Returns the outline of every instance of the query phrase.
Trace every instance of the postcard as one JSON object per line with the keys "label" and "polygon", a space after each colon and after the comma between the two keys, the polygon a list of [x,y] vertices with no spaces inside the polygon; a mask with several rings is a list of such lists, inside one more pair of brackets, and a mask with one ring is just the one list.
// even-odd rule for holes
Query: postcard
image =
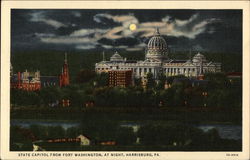
{"label": "postcard", "polygon": [[249,1],[167,1],[61,1],[3,1],[1,13],[1,40],[1,158],[5,160],[20,159],[174,159],[194,159],[215,160],[230,159],[245,160],[249,159]]}

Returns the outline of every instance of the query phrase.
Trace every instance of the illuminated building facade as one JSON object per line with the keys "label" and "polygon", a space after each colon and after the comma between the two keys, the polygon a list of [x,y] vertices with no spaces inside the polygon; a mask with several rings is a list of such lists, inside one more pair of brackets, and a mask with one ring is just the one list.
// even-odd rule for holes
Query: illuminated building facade
{"label": "illuminated building facade", "polygon": [[167,77],[169,76],[184,75],[187,77],[198,77],[208,72],[221,72],[221,63],[216,63],[206,60],[205,56],[198,52],[192,59],[184,60],[176,60],[168,58],[168,47],[166,42],[164,38],[162,37],[157,29],[154,36],[149,40],[146,50],[145,56],[145,60],[141,61],[132,61],[122,57],[116,52],[110,59],[110,61],[106,61],[104,60],[100,62],[95,64],[95,71],[98,73],[104,72],[108,72],[114,70],[131,70],[133,74],[133,77],[138,78],[145,78],[148,73],[152,73],[155,80],[161,75],[165,75]]}
{"label": "illuminated building facade", "polygon": [[27,70],[24,72],[18,72],[17,75],[12,75],[11,78],[11,88],[20,89],[28,91],[32,91],[39,90],[41,89],[40,72],[41,71],[33,72],[28,72]]}
{"label": "illuminated building facade", "polygon": [[130,85],[132,85],[132,71],[130,70],[113,70],[108,72],[109,76],[109,86],[115,86],[126,87]]}

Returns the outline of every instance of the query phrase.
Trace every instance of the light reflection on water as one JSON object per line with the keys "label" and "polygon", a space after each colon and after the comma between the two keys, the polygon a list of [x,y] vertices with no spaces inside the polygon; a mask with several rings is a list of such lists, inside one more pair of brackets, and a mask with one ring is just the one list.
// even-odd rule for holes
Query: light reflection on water
{"label": "light reflection on water", "polygon": [[30,120],[11,120],[11,125],[18,125],[24,127],[29,127],[31,125],[36,125],[51,126],[61,126],[65,129],[72,127],[80,126],[79,125],[79,123],[77,122],[69,122],[53,121],[46,121]]}
{"label": "light reflection on water", "polygon": [[218,132],[221,137],[221,138],[234,139],[242,139],[242,127],[239,125],[212,125],[208,124],[210,125],[204,125],[196,126],[206,132],[209,130],[214,128],[218,130]]}

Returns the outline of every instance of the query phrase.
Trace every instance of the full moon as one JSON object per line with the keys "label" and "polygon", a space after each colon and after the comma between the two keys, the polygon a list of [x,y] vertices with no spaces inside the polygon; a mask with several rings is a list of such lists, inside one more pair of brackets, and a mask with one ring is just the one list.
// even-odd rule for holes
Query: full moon
{"label": "full moon", "polygon": [[132,31],[136,30],[137,27],[136,24],[130,24],[129,27],[130,30]]}

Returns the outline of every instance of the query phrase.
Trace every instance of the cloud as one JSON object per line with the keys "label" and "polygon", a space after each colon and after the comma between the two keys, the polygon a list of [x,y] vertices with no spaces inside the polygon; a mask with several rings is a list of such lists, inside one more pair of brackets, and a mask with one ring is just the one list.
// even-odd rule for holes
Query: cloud
{"label": "cloud", "polygon": [[40,38],[43,37],[54,37],[55,35],[56,34],[48,33],[34,33],[35,36]]}
{"label": "cloud", "polygon": [[192,15],[189,19],[185,20],[180,20],[176,19],[175,22],[177,26],[184,26],[195,21],[197,19],[198,15],[199,14],[196,14]]}
{"label": "cloud", "polygon": [[73,37],[83,36],[87,36],[91,34],[95,34],[96,36],[97,37],[98,37],[102,34],[106,33],[108,30],[106,29],[82,29],[74,31],[69,35]]}
{"label": "cloud", "polygon": [[81,13],[76,11],[72,12],[72,14],[76,17],[81,17]]}
{"label": "cloud", "polygon": [[92,18],[98,23],[102,23],[104,18],[111,20],[112,20],[117,23],[121,24],[121,26],[115,27],[109,30],[104,36],[105,38],[112,39],[117,39],[125,37],[133,37],[134,32],[130,31],[129,29],[129,25],[132,24],[138,24],[139,22],[137,18],[133,15],[132,14],[124,15],[119,15],[101,14],[97,14]]}
{"label": "cloud", "polygon": [[[176,19],[173,18],[168,15],[164,17],[161,21],[147,22],[139,23],[138,19],[133,15],[132,14],[124,15],[120,15],[100,14],[96,14],[94,17],[94,21],[99,22],[97,23],[102,23],[103,19],[109,19],[121,24],[121,26],[117,26],[110,29],[107,33],[102,36],[106,38],[114,40],[126,37],[135,37],[136,33],[140,33],[140,37],[149,37],[153,35],[154,35],[155,29],[159,28],[161,34],[164,34],[170,36],[176,37],[180,37],[182,36],[191,39],[193,39],[198,35],[206,31],[207,27],[208,24],[212,23],[216,20],[212,18],[210,19],[200,19],[199,14],[195,14],[193,15],[188,19],[184,20]],[[131,24],[136,24],[138,28],[134,31],[130,31],[129,29],[129,25]],[[207,33],[211,33],[213,32],[209,32]]]}
{"label": "cloud", "polygon": [[92,49],[96,48],[96,46],[92,44],[86,44],[84,45],[78,45],[74,48],[81,50],[85,50]]}
{"label": "cloud", "polygon": [[132,47],[127,47],[126,50],[129,51],[143,51],[147,45],[145,43],[141,43]]}
{"label": "cloud", "polygon": [[88,38],[78,37],[62,36],[56,36],[52,37],[48,36],[50,37],[40,37],[40,40],[45,43],[49,43],[62,44],[75,44],[90,43],[94,43],[97,41],[93,38]]}
{"label": "cloud", "polygon": [[102,44],[101,46],[104,48],[109,49],[110,49],[115,47],[112,45],[106,45]]}
{"label": "cloud", "polygon": [[55,28],[65,27],[68,26],[58,21],[51,19],[45,17],[47,16],[45,16],[43,11],[39,11],[41,12],[33,12],[31,15],[30,21],[35,22],[42,22]]}
{"label": "cloud", "polygon": [[102,23],[103,19],[106,19],[104,18],[112,20],[115,22],[120,23],[125,27],[129,27],[129,25],[133,23],[133,24],[137,24],[138,22],[137,18],[132,14],[124,15],[118,15],[102,14],[97,14],[93,17],[94,21],[96,21],[98,23]]}
{"label": "cloud", "polygon": [[[105,19],[111,20],[121,25],[107,29],[97,28],[83,28],[75,30],[68,34],[63,36],[52,34],[46,34],[36,33],[36,36],[40,38],[41,41],[45,43],[49,43],[71,45],[73,44],[76,45],[76,49],[91,49],[96,48],[97,45],[102,47],[106,49],[116,48],[121,49],[125,49],[128,51],[135,51],[142,50],[146,47],[145,43],[139,41],[138,42],[138,38],[142,38],[149,37],[153,36],[156,28],[159,28],[160,34],[175,37],[184,37],[189,39],[193,39],[200,34],[206,31],[208,24],[215,22],[217,19],[209,18],[211,19],[203,19],[199,17],[199,14],[195,14],[188,19],[184,20],[176,19],[167,15],[160,20],[161,21],[145,22],[139,23],[138,19],[132,14],[124,15],[97,14],[96,14],[93,18],[94,22],[101,23],[105,22]],[[66,25],[51,19],[46,19],[43,12],[37,12],[32,14],[31,21],[39,22],[43,22],[56,28],[61,27]],[[137,24],[137,29],[133,31],[129,30],[129,24]],[[102,39],[110,40],[112,44],[107,44],[101,41],[99,41]],[[78,12],[73,12],[74,16],[79,16]],[[132,43],[125,43],[129,41]],[[211,31],[206,33],[212,33]],[[133,39],[137,39],[135,42]]]}
{"label": "cloud", "polygon": [[126,51],[140,51],[144,49],[142,48],[136,47],[138,48],[134,47],[132,48],[126,48]]}
{"label": "cloud", "polygon": [[176,37],[180,37],[182,36],[187,38],[192,39],[196,38],[196,36],[206,31],[208,24],[209,24],[219,20],[213,18],[209,19],[201,19],[198,14],[195,14],[186,20],[173,19],[172,17],[168,16],[164,17],[161,22],[147,22],[139,24],[138,29],[135,31],[139,32],[143,32],[142,36],[148,37],[153,35],[156,27],[159,28],[160,33],[166,35]]}

